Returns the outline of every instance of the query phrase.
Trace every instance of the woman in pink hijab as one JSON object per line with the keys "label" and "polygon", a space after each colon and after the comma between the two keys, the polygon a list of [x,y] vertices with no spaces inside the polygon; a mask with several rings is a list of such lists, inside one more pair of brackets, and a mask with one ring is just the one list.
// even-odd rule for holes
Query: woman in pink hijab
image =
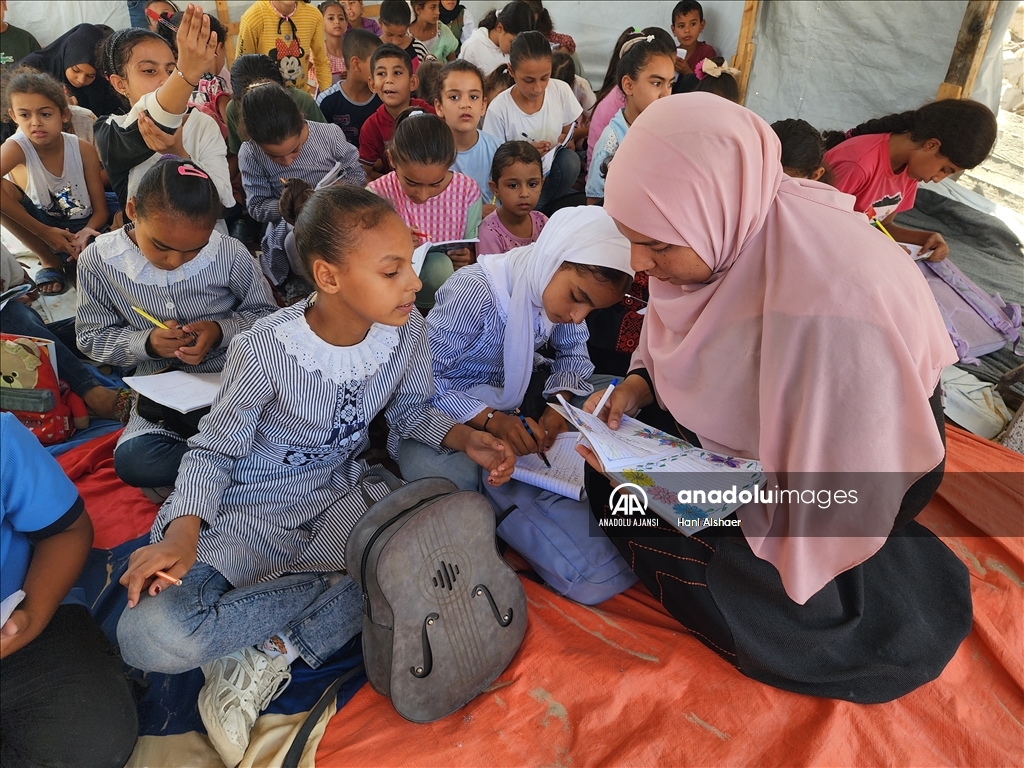
{"label": "woman in pink hijab", "polygon": [[[632,246],[632,266],[650,275],[650,305],[630,374],[615,390],[601,414],[615,429],[623,412],[656,423],[660,408],[682,435],[712,451],[760,461],[772,488],[856,492],[857,503],[827,503],[819,492],[811,503],[749,503],[738,510],[740,529],[708,528],[689,538],[666,524],[653,536],[648,528],[606,530],[650,590],[696,637],[754,679],[794,692],[866,703],[892,700],[937,677],[971,627],[971,604],[967,569],[940,541],[913,520],[939,487],[944,459],[944,434],[938,386],[941,369],[957,359],[932,295],[910,258],[853,212],[853,198],[821,183],[784,176],[779,141],[767,123],[747,109],[710,94],[693,93],[660,99],[635,120],[608,171],[605,207]],[[588,491],[596,517],[608,517],[609,483],[588,470]]]}

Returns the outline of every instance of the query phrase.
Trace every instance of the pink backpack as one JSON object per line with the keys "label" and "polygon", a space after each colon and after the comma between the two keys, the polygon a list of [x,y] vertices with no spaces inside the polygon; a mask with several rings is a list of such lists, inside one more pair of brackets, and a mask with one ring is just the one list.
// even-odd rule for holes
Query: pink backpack
{"label": "pink backpack", "polygon": [[917,262],[937,301],[939,309],[961,362],[978,365],[980,356],[1001,350],[1009,341],[1016,355],[1024,354],[1020,349],[1021,307],[1016,304],[1006,304],[998,294],[988,295],[948,259],[937,262],[921,261]]}

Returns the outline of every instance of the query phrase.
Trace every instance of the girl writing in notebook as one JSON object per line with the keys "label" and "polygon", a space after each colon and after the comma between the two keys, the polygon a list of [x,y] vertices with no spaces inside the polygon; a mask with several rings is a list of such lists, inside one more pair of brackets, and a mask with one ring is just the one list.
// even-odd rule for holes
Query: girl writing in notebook
{"label": "girl writing in notebook", "polygon": [[[621,299],[633,276],[627,244],[601,209],[580,207],[561,210],[549,220],[536,243],[504,253],[485,256],[476,264],[460,269],[438,292],[436,305],[427,318],[437,391],[436,406],[456,420],[498,436],[519,456],[546,450],[567,425],[564,419],[544,401],[561,392],[568,398],[591,393],[589,380],[594,370],[586,351],[587,331],[583,321],[591,309],[613,305]],[[404,440],[400,448],[399,462],[405,478],[439,475],[451,478],[464,490],[478,489],[478,471],[459,455],[441,453],[415,440]],[[547,346],[551,359],[535,354]],[[513,411],[522,407],[525,420]]]}
{"label": "girl writing in notebook", "polygon": [[[360,592],[345,571],[344,550],[350,530],[369,504],[390,492],[386,483],[361,479],[370,467],[358,456],[369,446],[368,424],[382,411],[390,426],[389,449],[394,457],[399,440],[417,439],[434,450],[453,449],[488,472],[488,483],[501,484],[510,476],[515,458],[497,437],[462,425],[432,406],[431,355],[423,320],[412,303],[421,284],[410,263],[413,249],[409,230],[386,201],[366,190],[340,185],[316,192],[301,210],[295,229],[298,249],[317,288],[316,294],[260,321],[231,344],[219,394],[183,465],[176,490],[159,512],[152,529],[152,544],[134,553],[122,582],[128,589],[128,604],[117,629],[123,659],[139,669],[178,673],[201,666],[207,678],[198,705],[209,736],[227,766],[237,765],[248,746],[250,729],[263,707],[290,682],[289,664],[300,657],[315,669],[359,632],[363,623]],[[183,583],[168,589],[158,570]]]}
{"label": "girl writing in notebook", "polygon": [[256,221],[269,223],[262,242],[262,263],[265,274],[276,285],[281,285],[292,272],[308,281],[299,262],[288,257],[284,243],[291,226],[281,217],[280,202],[287,180],[296,179],[313,188],[323,183],[346,183],[358,186],[365,185],[365,173],[358,159],[358,151],[347,140],[343,130],[337,125],[306,120],[288,91],[277,83],[265,80],[250,83],[241,99],[242,118],[247,139],[239,149],[238,162],[249,213]]}
{"label": "girl writing in notebook", "polygon": [[[435,243],[476,238],[481,219],[482,203],[478,186],[470,177],[450,169],[456,158],[456,147],[451,131],[441,118],[411,106],[397,118],[394,134],[387,150],[389,163],[395,170],[371,182],[368,188],[391,202],[416,237]],[[431,250],[419,274],[424,284],[416,304],[426,312],[433,306],[435,292],[455,270],[472,262],[474,254],[470,247],[464,247],[442,254]]]}
{"label": "girl writing in notebook", "polygon": [[899,212],[913,208],[919,182],[938,182],[950,175],[980,165],[990,152],[997,137],[997,121],[989,108],[976,101],[947,99],[930,103],[916,110],[870,120],[846,132],[829,131],[824,134],[827,149],[825,160],[832,172],[834,185],[840,190],[856,197],[856,209],[881,226],[895,240],[921,246],[921,253],[930,252],[929,261],[940,261],[948,256],[948,247],[941,234],[905,228],[895,224],[894,219]]}
{"label": "girl writing in notebook", "polygon": [[[269,287],[243,244],[213,230],[222,206],[210,175],[193,163],[169,156],[148,170],[126,207],[127,226],[100,236],[79,257],[76,335],[79,348],[94,361],[135,369],[138,376],[173,369],[197,373],[219,372],[224,365],[226,349],[232,338],[259,318],[277,310]],[[151,489],[150,497],[165,497],[173,486],[181,459],[187,450],[186,436],[140,416],[136,406],[114,452],[114,471],[129,485]]]}

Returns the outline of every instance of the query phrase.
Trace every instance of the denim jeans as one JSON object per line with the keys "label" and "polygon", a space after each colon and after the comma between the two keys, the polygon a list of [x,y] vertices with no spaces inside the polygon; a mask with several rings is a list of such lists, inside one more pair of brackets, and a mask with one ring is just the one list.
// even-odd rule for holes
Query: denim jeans
{"label": "denim jeans", "polygon": [[337,580],[338,574],[306,573],[288,575],[236,589],[212,566],[197,562],[182,579],[182,587],[170,586],[153,598],[144,593],[136,608],[126,608],[118,623],[117,636],[123,661],[141,670],[173,674],[184,672],[247,647],[259,644],[282,631],[308,664],[315,669],[362,630],[362,597],[353,580],[346,575]]}
{"label": "denim jeans", "polygon": [[5,333],[45,338],[55,342],[57,368],[60,378],[67,382],[73,392],[81,397],[100,384],[88,367],[62,342],[57,334],[43,322],[42,318],[29,306],[17,301],[9,301],[0,312],[0,330]]}
{"label": "denim jeans", "polygon": [[142,434],[124,441],[114,449],[114,466],[117,476],[127,485],[145,488],[174,487],[181,461],[188,449],[187,443],[180,437],[160,432]]}
{"label": "denim jeans", "polygon": [[566,147],[557,148],[551,171],[545,180],[538,200],[537,209],[548,214],[547,208],[551,203],[569,194],[580,173],[581,168],[579,155]]}
{"label": "denim jeans", "polygon": [[[467,454],[460,452],[444,453],[414,439],[402,439],[399,444],[398,453],[398,462],[403,479],[408,482],[425,477],[442,477],[450,479],[461,490],[484,492],[482,470]],[[596,392],[607,387],[612,382],[613,376],[602,374],[593,374],[588,381]],[[575,395],[570,400],[571,404],[581,408],[590,395]]]}

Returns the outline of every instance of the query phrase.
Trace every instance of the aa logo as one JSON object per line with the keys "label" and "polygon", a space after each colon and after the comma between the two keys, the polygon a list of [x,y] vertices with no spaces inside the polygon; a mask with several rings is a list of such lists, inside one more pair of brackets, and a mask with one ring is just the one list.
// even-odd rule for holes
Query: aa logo
{"label": "aa logo", "polygon": [[614,488],[609,497],[609,507],[613,516],[619,514],[626,516],[631,516],[635,514],[646,515],[648,504],[648,496],[641,486],[631,483],[623,483]]}

